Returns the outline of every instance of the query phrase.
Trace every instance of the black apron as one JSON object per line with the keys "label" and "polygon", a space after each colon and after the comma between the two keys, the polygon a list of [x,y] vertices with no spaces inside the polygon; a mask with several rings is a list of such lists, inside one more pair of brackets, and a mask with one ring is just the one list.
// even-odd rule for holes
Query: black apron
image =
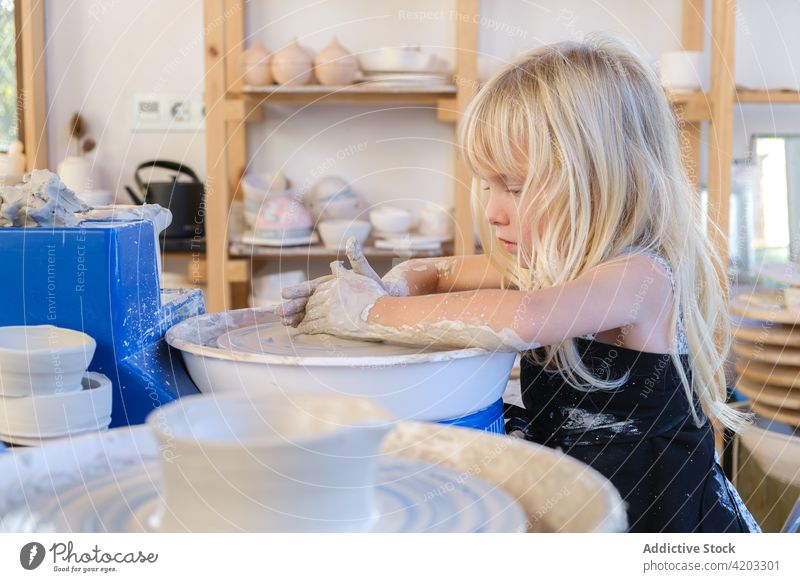
{"label": "black apron", "polygon": [[[558,372],[546,370],[535,364],[527,353],[521,357],[522,398],[530,421],[526,431],[534,441],[562,451],[593,467],[615,485],[626,504],[630,532],[740,532],[759,531],[758,527],[720,467],[716,453],[712,426],[699,407],[697,396],[693,395],[694,405],[704,422],[699,428],[695,425],[684,389],[669,355],[642,352],[579,338],[577,343],[584,362],[598,377],[616,379],[629,372],[628,380],[618,388],[609,390],[581,390],[567,383]],[[681,356],[685,370],[689,370],[686,356]]]}

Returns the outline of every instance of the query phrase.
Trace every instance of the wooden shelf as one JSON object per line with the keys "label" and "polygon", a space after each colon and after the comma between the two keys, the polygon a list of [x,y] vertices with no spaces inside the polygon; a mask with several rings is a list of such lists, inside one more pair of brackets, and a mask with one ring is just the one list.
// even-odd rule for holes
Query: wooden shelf
{"label": "wooden shelf", "polygon": [[457,91],[456,86],[451,84],[437,85],[412,84],[406,85],[385,85],[365,82],[344,86],[305,85],[301,86],[267,85],[262,86],[244,85],[241,90],[241,97],[256,99],[263,103],[313,103],[319,101],[345,103],[359,103],[378,104],[382,103],[423,104],[438,106],[440,99],[453,98]]}
{"label": "wooden shelf", "polygon": [[668,91],[667,96],[670,103],[680,117],[685,121],[693,122],[711,120],[711,105],[712,101],[710,95],[702,92],[686,93],[669,93]]}
{"label": "wooden shelf", "polygon": [[743,104],[800,104],[800,91],[784,89],[772,90],[760,90],[738,89],[736,93],[736,99],[738,103]]}
{"label": "wooden shelf", "polygon": [[[230,256],[240,258],[245,257],[254,259],[265,258],[276,258],[296,260],[301,259],[341,259],[345,258],[345,251],[330,249],[320,244],[286,247],[276,247],[260,246],[233,241],[230,245]],[[406,252],[399,250],[388,250],[375,248],[372,241],[368,241],[363,248],[364,255],[368,258],[379,259],[391,259],[400,258],[405,259],[417,257],[434,257],[452,255],[454,250],[452,243],[445,243],[440,250],[432,251],[420,251]]]}

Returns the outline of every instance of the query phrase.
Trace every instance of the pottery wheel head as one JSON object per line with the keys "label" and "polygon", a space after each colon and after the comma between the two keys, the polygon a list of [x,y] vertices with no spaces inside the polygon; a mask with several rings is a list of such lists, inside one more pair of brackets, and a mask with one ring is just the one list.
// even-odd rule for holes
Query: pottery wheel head
{"label": "pottery wheel head", "polygon": [[299,333],[296,329],[285,326],[278,322],[271,322],[241,328],[221,334],[216,341],[219,348],[246,353],[307,357],[358,357],[391,356],[449,351],[444,349],[412,347],[389,343],[351,340],[323,334],[308,335]]}

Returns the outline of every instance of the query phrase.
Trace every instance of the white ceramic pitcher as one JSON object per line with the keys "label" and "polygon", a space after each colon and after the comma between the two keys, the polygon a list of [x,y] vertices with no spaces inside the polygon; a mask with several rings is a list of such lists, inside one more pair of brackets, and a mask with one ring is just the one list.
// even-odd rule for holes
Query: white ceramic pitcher
{"label": "white ceramic pitcher", "polygon": [[374,504],[374,472],[381,442],[393,424],[390,414],[368,400],[334,395],[304,394],[300,395],[238,396],[190,396],[160,408],[149,415],[147,422],[160,442],[162,475],[162,502],[152,525],[161,531],[222,532],[316,532],[363,531],[369,529],[378,516]]}

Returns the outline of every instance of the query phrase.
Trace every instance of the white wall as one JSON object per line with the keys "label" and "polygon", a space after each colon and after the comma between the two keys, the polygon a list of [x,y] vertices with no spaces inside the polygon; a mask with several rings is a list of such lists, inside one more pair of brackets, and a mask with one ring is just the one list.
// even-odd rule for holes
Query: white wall
{"label": "white wall", "polygon": [[[74,111],[82,110],[99,145],[96,157],[97,186],[117,189],[130,182],[137,163],[157,156],[185,162],[204,174],[204,134],[131,134],[131,98],[134,93],[159,92],[201,96],[203,89],[202,2],[198,0],[48,0],[46,10],[50,153],[53,166],[65,154],[67,121]],[[248,138],[253,169],[264,170],[280,167],[299,184],[309,181],[323,167],[352,181],[360,193],[370,201],[392,199],[413,206],[413,198],[450,199],[453,127],[435,122],[433,111],[381,111],[371,107],[314,106],[302,109],[287,105],[268,108],[266,122],[251,127]],[[452,60],[454,0],[360,1],[272,0],[248,3],[246,21],[247,35],[260,38],[271,51],[279,48],[293,36],[316,51],[323,47],[334,34],[353,51],[394,44],[421,44]],[[491,66],[540,43],[579,37],[593,30],[612,30],[628,37],[643,50],[654,55],[680,46],[680,0],[649,1],[629,0],[541,0],[535,3],[521,0],[483,0],[480,33],[482,65]],[[750,84],[798,86],[800,64],[800,3],[793,0],[741,0],[737,23],[738,80]],[[771,131],[800,132],[800,109],[795,106],[748,106],[740,109],[736,122],[736,157],[745,155],[750,133]],[[355,154],[341,156],[338,152],[360,145]]]}
{"label": "white wall", "polygon": [[[94,156],[96,186],[122,192],[122,186],[133,183],[133,171],[139,163],[158,156],[184,162],[199,171],[205,170],[205,133],[144,134],[131,132],[134,93],[158,92],[201,97],[203,90],[203,25],[202,2],[143,0],[46,0],[46,11],[49,154],[53,170],[66,151],[69,119],[74,112],[81,111],[98,146]],[[127,195],[122,194],[120,201],[129,202]]]}

